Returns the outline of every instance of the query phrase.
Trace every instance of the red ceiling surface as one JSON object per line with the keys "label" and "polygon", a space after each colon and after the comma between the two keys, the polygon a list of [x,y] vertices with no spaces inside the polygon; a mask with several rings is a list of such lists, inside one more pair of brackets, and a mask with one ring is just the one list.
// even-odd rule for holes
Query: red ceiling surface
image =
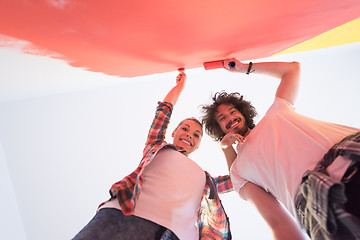
{"label": "red ceiling surface", "polygon": [[201,67],[204,62],[230,57],[236,57],[242,60],[256,59],[270,56],[352,20],[360,17],[360,0],[354,0],[190,0],[128,0],[0,0],[0,35],[26,41],[32,45],[23,51],[34,51],[40,54],[53,56],[53,52],[73,66],[120,77],[131,77],[173,71],[180,67],[190,68]]}

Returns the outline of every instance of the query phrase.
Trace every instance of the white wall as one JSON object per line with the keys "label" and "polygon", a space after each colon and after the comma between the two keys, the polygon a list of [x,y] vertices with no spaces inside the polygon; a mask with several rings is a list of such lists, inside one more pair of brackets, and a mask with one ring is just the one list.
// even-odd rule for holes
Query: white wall
{"label": "white wall", "polygon": [[19,210],[17,198],[16,198],[11,178],[9,173],[7,164],[0,139],[0,192],[1,190],[0,199],[0,205],[2,208],[0,216],[0,239],[27,240],[24,230],[21,215]]}
{"label": "white wall", "polygon": [[[149,123],[144,125],[144,119],[131,119],[132,112],[141,107],[135,100],[133,107],[118,103],[126,100],[121,98],[122,89],[94,92],[79,93],[7,103],[1,109],[1,115],[0,126],[10,174],[13,180],[15,194],[18,200],[26,231],[29,240],[52,239],[70,239],[92,216],[95,212],[97,205],[109,197],[108,190],[111,184],[135,168],[141,155],[141,150],[133,153],[127,145],[129,140],[138,145],[142,143]],[[127,125],[119,125],[123,118],[127,118],[130,124],[137,127],[133,130]],[[134,156],[132,159],[122,160],[126,156]],[[133,137],[127,137],[133,134],[142,142]]]}

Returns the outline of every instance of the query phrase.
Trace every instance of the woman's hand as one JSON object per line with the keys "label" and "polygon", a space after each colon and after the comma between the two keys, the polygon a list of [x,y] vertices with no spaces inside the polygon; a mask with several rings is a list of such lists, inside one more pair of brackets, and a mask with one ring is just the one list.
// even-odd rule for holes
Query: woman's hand
{"label": "woman's hand", "polygon": [[183,89],[187,78],[185,73],[184,72],[183,68],[182,70],[179,70],[180,72],[176,78],[176,86],[173,87],[164,98],[163,102],[167,102],[172,104],[175,105]]}
{"label": "woman's hand", "polygon": [[177,85],[181,85],[183,86],[185,84],[187,77],[184,71],[181,71],[178,75],[176,79],[176,83]]}

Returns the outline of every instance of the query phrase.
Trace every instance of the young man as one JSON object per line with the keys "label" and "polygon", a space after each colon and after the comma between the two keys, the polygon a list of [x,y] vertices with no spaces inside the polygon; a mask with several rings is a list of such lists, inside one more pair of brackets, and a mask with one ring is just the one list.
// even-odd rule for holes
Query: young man
{"label": "young man", "polygon": [[[244,64],[235,59],[228,59],[223,62],[224,68],[230,71],[245,73],[257,73],[266,74],[281,79],[280,83],[277,89],[274,102],[260,122],[255,126],[253,119],[256,114],[255,108],[238,93],[228,94],[224,92],[215,94],[212,105],[202,106],[205,113],[203,121],[207,133],[220,143],[226,157],[235,191],[239,193],[241,197],[253,203],[271,227],[276,238],[283,239],[294,239],[291,235],[291,230],[283,229],[277,224],[285,213],[274,201],[274,197],[282,203],[293,216],[297,218],[308,234],[313,239],[360,239],[359,208],[360,196],[359,175],[357,168],[359,167],[360,135],[359,129],[315,120],[296,113],[293,108],[298,90],[300,67],[298,62],[276,62]],[[236,151],[231,145],[237,143]]]}
{"label": "young man", "polygon": [[141,161],[138,167],[130,174],[117,183],[113,184],[110,190],[111,199],[101,204],[94,218],[77,234],[73,240],[106,240],[110,239],[127,240],[171,240],[184,239],[188,240],[209,239],[231,239],[231,236],[228,219],[219,199],[218,193],[225,193],[233,190],[229,175],[213,178],[187,156],[198,149],[203,134],[202,125],[199,121],[193,118],[188,118],[180,122],[172,134],[173,144],[165,143],[165,134],[172,113],[173,107],[182,91],[187,77],[183,72],[178,75],[176,85],[159,104],[156,110],[156,114],[150,129]]}

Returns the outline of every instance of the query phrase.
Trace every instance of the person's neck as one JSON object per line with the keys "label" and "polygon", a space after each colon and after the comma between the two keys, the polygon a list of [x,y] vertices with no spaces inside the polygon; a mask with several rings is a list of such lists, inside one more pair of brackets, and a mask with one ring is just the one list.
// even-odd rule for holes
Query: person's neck
{"label": "person's neck", "polygon": [[245,138],[250,134],[251,130],[252,129],[248,129],[246,133],[245,133],[243,137]]}

